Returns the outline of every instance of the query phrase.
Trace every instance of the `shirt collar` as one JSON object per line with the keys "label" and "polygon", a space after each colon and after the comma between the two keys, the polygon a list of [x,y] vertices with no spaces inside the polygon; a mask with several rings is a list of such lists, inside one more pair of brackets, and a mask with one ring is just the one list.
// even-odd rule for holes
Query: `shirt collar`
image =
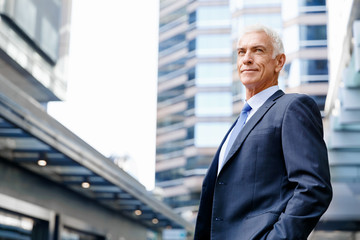
{"label": "shirt collar", "polygon": [[277,85],[273,86],[272,86],[258,93],[249,99],[247,102],[251,107],[253,112],[257,112],[255,111],[260,108],[270,96],[272,96],[275,92],[279,90],[279,86]]}

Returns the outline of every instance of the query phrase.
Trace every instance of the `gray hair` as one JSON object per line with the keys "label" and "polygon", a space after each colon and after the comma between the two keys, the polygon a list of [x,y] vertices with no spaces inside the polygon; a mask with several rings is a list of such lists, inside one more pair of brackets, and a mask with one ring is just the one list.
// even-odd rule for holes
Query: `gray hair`
{"label": "gray hair", "polygon": [[273,52],[272,56],[274,59],[277,55],[285,53],[284,52],[284,50],[283,43],[280,36],[278,32],[266,26],[258,24],[254,25],[251,25],[244,28],[241,33],[239,37],[239,41],[243,35],[247,33],[256,32],[265,32],[265,33],[271,40],[273,48]]}

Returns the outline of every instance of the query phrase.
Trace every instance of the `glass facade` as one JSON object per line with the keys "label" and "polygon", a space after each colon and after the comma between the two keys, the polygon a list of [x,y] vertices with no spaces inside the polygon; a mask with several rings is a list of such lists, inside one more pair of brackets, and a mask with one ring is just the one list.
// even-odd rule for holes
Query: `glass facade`
{"label": "glass facade", "polygon": [[196,65],[195,74],[196,78],[195,80],[195,84],[200,87],[209,87],[214,86],[212,87],[221,86],[231,86],[232,80],[232,67],[231,63],[200,63]]}
{"label": "glass facade", "polygon": [[267,6],[265,7],[278,6],[281,2],[281,0],[232,0],[231,2],[232,10],[235,11],[238,9],[259,7],[261,8]]}
{"label": "glass facade", "polygon": [[325,6],[326,4],[326,0],[300,0],[299,3],[300,6]]}
{"label": "glass facade", "polygon": [[233,20],[233,37],[236,38],[240,34],[242,29],[243,29],[247,26],[255,24],[260,24],[270,26],[279,32],[281,32],[282,26],[282,22],[281,15],[278,13],[254,13],[252,14],[244,14],[234,19]]}
{"label": "glass facade", "polygon": [[230,12],[229,6],[224,5],[226,6],[202,6],[197,9],[196,14],[196,19],[191,18],[193,19],[189,22],[196,22],[196,26],[198,29],[205,28],[229,27],[231,23],[230,18],[231,17]]}
{"label": "glass facade", "polygon": [[[283,11],[282,17],[284,22],[287,23],[283,31],[283,35],[284,47],[289,59],[284,68],[282,84],[291,91],[301,92],[309,95],[314,98],[321,110],[324,110],[325,101],[329,76],[327,54],[327,18],[325,1],[309,1],[295,0],[289,1],[283,0],[282,7],[290,10],[288,11]],[[315,21],[308,21],[311,17]],[[298,17],[307,15],[304,18]],[[312,88],[309,84],[313,84]]]}
{"label": "glass facade", "polygon": [[300,40],[326,40],[327,38],[327,30],[326,25],[301,25],[300,28]]}
{"label": "glass facade", "polygon": [[232,114],[232,96],[231,92],[201,92],[196,94],[195,99],[195,115],[200,117],[217,116],[231,116]]}
{"label": "glass facade", "polygon": [[58,60],[59,54],[60,29],[61,11],[61,5],[57,1],[37,0],[27,0],[25,1],[15,0],[13,1],[4,1],[1,12],[5,16],[5,20],[14,25],[19,34],[35,48],[42,57],[54,64]]}
{"label": "glass facade", "polygon": [[[162,188],[166,194],[164,201],[181,213],[190,221],[195,221],[200,193],[199,185],[210,163],[218,145],[231,124],[233,112],[232,107],[232,68],[231,15],[228,0],[224,1],[193,1],[189,2],[167,1],[161,2],[160,13],[160,28],[158,81],[159,87],[158,93],[157,144],[156,156],[157,164],[163,166],[156,170],[156,185]],[[163,10],[167,14],[161,14]],[[183,26],[178,28],[172,26]]]}
{"label": "glass facade", "polygon": [[301,75],[303,80],[301,81],[306,82],[327,81],[328,81],[328,62],[326,59],[316,60],[308,59],[306,60],[302,60],[300,61],[301,69]]}
{"label": "glass facade", "polygon": [[36,240],[47,240],[48,236],[49,222],[45,221],[34,218],[29,217],[16,213],[0,209],[0,239],[3,240],[21,239]]}
{"label": "glass facade", "polygon": [[225,135],[229,128],[230,128],[231,124],[226,122],[206,122],[202,123],[197,123],[195,126],[195,146],[198,147],[218,147],[222,139]]}
{"label": "glass facade", "polygon": [[206,35],[199,35],[196,39],[196,56],[199,57],[227,57],[231,56],[232,53],[230,35],[228,34],[210,34]]}

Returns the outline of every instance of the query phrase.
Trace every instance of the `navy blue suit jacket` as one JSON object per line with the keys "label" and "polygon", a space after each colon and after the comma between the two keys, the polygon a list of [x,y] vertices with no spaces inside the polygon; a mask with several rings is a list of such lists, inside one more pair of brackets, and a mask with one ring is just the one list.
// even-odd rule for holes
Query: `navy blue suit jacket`
{"label": "navy blue suit jacket", "polygon": [[280,89],[267,100],[247,122],[239,135],[225,160],[226,162],[219,174],[217,175],[219,148],[204,179],[195,233],[195,240],[245,240],[256,239],[279,240],[306,239],[330,204],[332,196],[327,151],[323,138],[323,131],[321,115],[315,102],[309,96],[298,94],[284,94]]}

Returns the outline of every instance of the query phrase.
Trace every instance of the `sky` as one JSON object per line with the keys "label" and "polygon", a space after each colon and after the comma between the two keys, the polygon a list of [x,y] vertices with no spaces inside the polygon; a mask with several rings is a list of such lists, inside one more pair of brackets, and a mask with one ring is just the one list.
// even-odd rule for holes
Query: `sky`
{"label": "sky", "polygon": [[120,1],[116,0],[73,0],[69,59],[68,66],[68,86],[66,100],[62,102],[53,102],[48,105],[48,111],[51,115],[97,150],[107,157],[111,155],[128,155],[133,160],[132,169],[137,176],[139,181],[149,190],[154,189],[155,159],[156,119],[158,20],[159,0]]}

